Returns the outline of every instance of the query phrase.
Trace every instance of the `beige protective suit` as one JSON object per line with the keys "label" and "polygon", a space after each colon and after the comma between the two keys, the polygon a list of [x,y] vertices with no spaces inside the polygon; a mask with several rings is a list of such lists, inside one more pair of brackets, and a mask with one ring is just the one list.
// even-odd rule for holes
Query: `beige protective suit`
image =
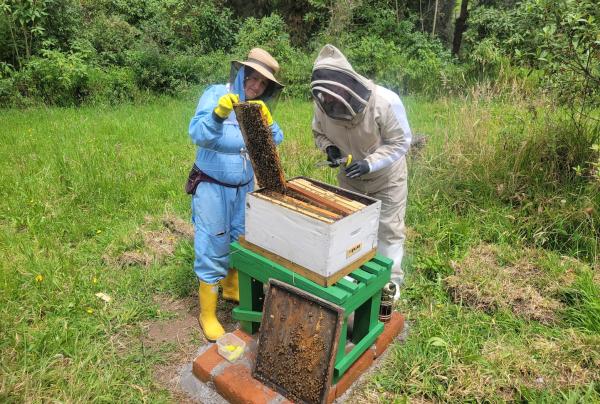
{"label": "beige protective suit", "polygon": [[[357,178],[348,178],[343,168],[339,171],[338,180],[341,187],[373,197],[382,201],[382,208],[378,234],[378,252],[394,261],[392,272],[392,280],[398,287],[403,283],[404,274],[401,268],[404,240],[404,221],[407,193],[407,172],[405,156],[410,147],[411,133],[403,104],[397,94],[383,87],[377,85],[355,72],[343,54],[332,45],[326,45],[321,51],[314,64],[311,85],[315,106],[312,127],[317,147],[325,152],[328,146],[336,145],[344,156],[351,154],[354,161],[365,159],[368,163],[369,172]],[[331,106],[331,98],[338,104]]]}

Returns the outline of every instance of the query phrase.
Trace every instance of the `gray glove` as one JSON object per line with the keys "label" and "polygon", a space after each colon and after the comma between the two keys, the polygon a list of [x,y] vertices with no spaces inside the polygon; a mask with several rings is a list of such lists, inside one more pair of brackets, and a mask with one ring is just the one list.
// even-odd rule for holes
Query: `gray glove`
{"label": "gray glove", "polygon": [[359,160],[354,162],[349,166],[345,169],[346,177],[353,178],[357,178],[369,172],[370,170],[369,163],[365,160]]}
{"label": "gray glove", "polygon": [[327,159],[330,163],[329,166],[332,167],[339,167],[339,163],[335,162],[340,158],[341,158],[341,152],[340,150],[337,146],[331,145],[326,148],[327,158]]}

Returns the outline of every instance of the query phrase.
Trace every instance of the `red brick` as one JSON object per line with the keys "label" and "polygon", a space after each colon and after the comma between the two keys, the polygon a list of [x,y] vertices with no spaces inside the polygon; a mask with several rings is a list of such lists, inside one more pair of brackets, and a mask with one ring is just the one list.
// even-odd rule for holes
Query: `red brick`
{"label": "red brick", "polygon": [[397,312],[393,312],[391,318],[385,325],[384,330],[380,336],[376,340],[374,344],[375,350],[375,358],[381,356],[390,344],[398,335],[402,331],[404,327],[404,316]]}
{"label": "red brick", "polygon": [[237,329],[232,333],[241,339],[247,344],[251,343],[252,342],[256,340],[250,335],[239,329]]}
{"label": "red brick", "polygon": [[220,355],[219,355],[217,346],[218,345],[214,344],[195,359],[193,363],[193,374],[199,379],[204,382],[207,382],[211,380],[211,371],[218,365],[227,360]]}
{"label": "red brick", "polygon": [[232,404],[267,404],[271,400],[277,397],[277,393],[265,386],[260,382],[252,378],[250,369],[242,364],[233,364],[225,369],[221,374],[213,378],[217,392]]}
{"label": "red brick", "polygon": [[332,385],[329,389],[328,394],[326,401],[327,404],[332,404],[336,397],[336,385]]}
{"label": "red brick", "polygon": [[374,349],[369,348],[354,363],[346,372],[341,378],[335,386],[336,390],[336,397],[340,397],[367,369],[371,366],[374,360]]}

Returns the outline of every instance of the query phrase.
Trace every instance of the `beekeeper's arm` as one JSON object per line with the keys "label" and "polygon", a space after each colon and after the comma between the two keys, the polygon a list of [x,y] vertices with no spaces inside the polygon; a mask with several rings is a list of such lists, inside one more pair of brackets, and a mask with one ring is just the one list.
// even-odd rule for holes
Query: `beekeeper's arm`
{"label": "beekeeper's arm", "polygon": [[394,101],[389,103],[384,113],[378,119],[377,123],[380,129],[380,133],[382,138],[382,144],[372,153],[364,159],[369,163],[370,172],[374,172],[383,169],[398,160],[408,152],[412,137],[405,110],[403,105],[398,96]]}
{"label": "beekeeper's arm", "polygon": [[231,112],[234,103],[240,99],[235,94],[227,93],[223,94],[222,89],[217,86],[211,86],[204,92],[199,101],[195,114],[190,123],[189,128],[189,134],[192,140],[196,145],[205,147],[210,145],[223,134],[223,122]]}

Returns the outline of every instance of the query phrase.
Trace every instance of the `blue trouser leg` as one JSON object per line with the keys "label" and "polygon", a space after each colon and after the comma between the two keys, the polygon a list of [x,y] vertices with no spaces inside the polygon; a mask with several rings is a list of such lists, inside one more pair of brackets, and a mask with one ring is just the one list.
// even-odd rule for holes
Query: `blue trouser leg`
{"label": "blue trouser leg", "polygon": [[231,188],[211,183],[200,183],[192,200],[192,218],[195,230],[194,247],[195,256],[194,263],[194,271],[200,280],[207,283],[214,284],[226,276],[229,265],[229,246],[230,242],[238,239],[239,235],[244,233],[245,194],[253,189],[253,183],[237,188]]}
{"label": "blue trouser leg", "polygon": [[195,232],[194,243],[195,258],[194,263],[194,270],[199,279],[203,282],[213,284],[225,277],[227,272],[230,237],[229,214],[227,188],[213,183],[202,182],[198,186],[192,201],[192,217]]}
{"label": "blue trouser leg", "polygon": [[246,194],[253,191],[254,187],[254,183],[252,180],[250,183],[242,187],[238,188],[238,192],[236,196],[234,205],[232,209],[231,226],[231,241],[237,241],[239,238],[239,236],[245,234],[245,206]]}

